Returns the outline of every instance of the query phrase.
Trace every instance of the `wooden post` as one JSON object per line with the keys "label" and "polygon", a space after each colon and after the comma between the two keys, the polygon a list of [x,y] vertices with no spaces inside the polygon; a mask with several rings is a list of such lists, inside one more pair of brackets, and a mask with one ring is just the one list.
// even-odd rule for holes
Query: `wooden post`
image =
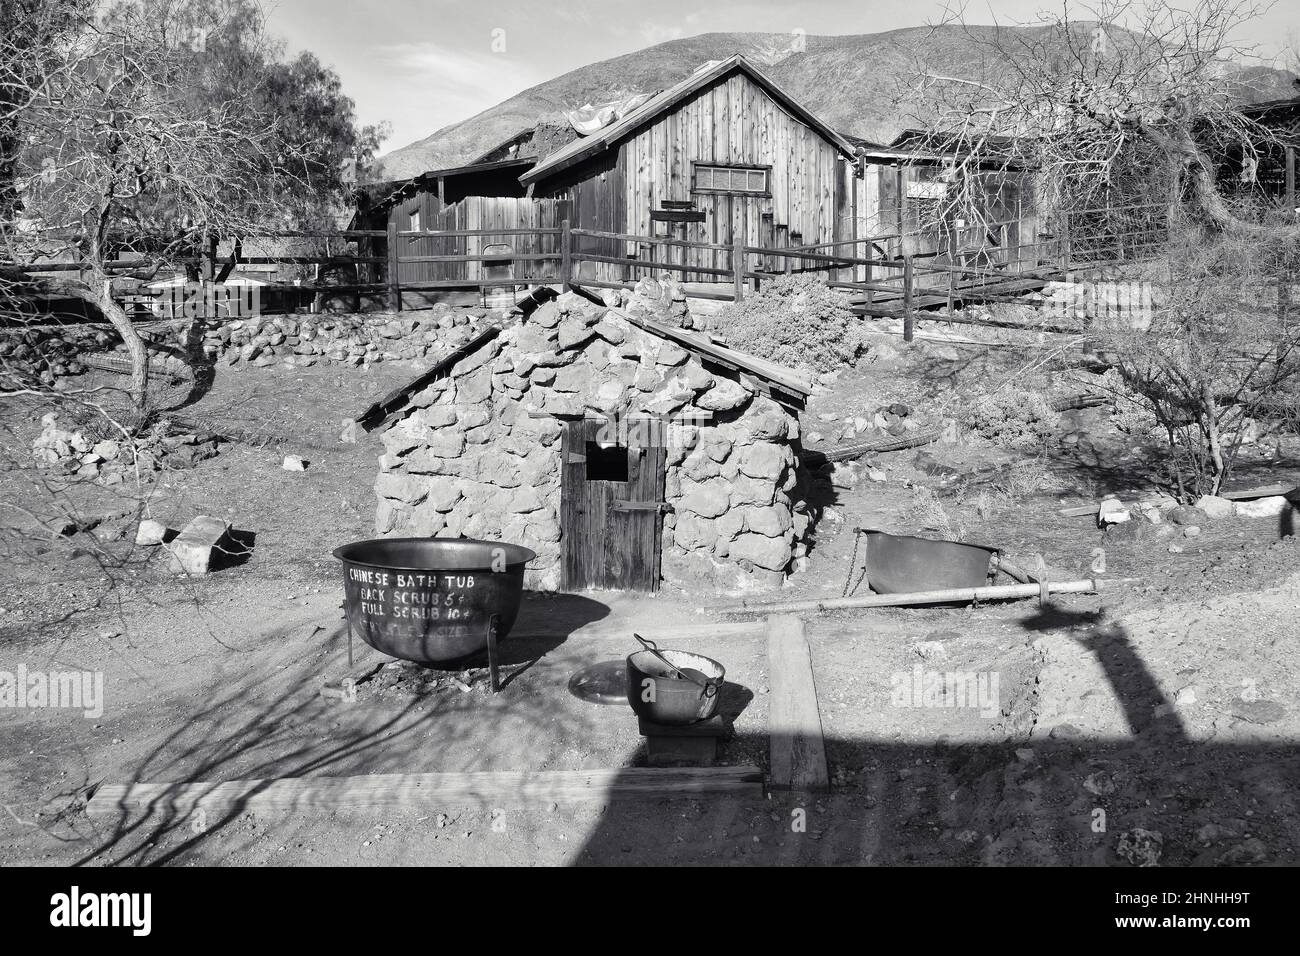
{"label": "wooden post", "polygon": [[903,285],[904,342],[913,342],[914,328],[913,295],[913,257],[907,254],[904,258]]}
{"label": "wooden post", "polygon": [[864,257],[866,260],[864,267],[864,278],[865,282],[868,286],[865,296],[865,314],[869,316],[872,312],[874,297],[874,290],[870,288],[874,281],[874,274],[870,243],[866,243],[864,251]]}
{"label": "wooden post", "polygon": [[572,254],[572,240],[570,220],[566,218],[561,223],[561,279],[563,291],[567,292],[571,290],[573,265]]}
{"label": "wooden post", "polygon": [[1060,267],[1062,272],[1068,275],[1070,268],[1071,253],[1069,219],[1068,214],[1065,214],[1061,222],[1059,239],[1060,261]]}
{"label": "wooden post", "polygon": [[395,221],[390,221],[387,226],[387,279],[390,309],[395,312],[400,312],[402,308],[402,296],[398,270],[399,265],[398,244],[398,229]]}
{"label": "wooden post", "polygon": [[950,263],[947,272],[947,312],[950,319],[952,316],[954,305],[954,271]]}
{"label": "wooden post", "polygon": [[1285,151],[1285,196],[1287,205],[1288,215],[1292,217],[1296,216],[1296,150],[1294,146],[1286,146]]}
{"label": "wooden post", "polygon": [[735,302],[743,301],[744,287],[745,256],[743,250],[743,239],[733,237],[733,246],[731,256],[731,261],[734,283],[733,298]]}
{"label": "wooden post", "polygon": [[206,237],[206,245],[202,265],[202,278],[207,281],[212,281],[216,274],[216,265],[218,246],[218,240],[216,236],[209,233]]}

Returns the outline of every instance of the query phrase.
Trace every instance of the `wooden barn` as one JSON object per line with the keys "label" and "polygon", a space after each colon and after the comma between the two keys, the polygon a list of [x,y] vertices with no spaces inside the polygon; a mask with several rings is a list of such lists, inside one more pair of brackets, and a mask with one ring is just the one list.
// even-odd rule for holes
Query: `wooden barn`
{"label": "wooden barn", "polygon": [[[1028,174],[990,168],[964,173],[977,178],[978,211],[965,220],[945,203],[960,165],[925,133],[911,131],[885,147],[841,135],[808,111],[742,56],[710,63],[586,136],[549,122],[521,131],[462,167],[429,171],[410,180],[366,188],[369,201],[354,220],[357,228],[389,230],[389,239],[372,240],[373,255],[387,255],[389,242],[397,242],[396,274],[405,304],[499,281],[498,291],[563,281],[620,284],[673,271],[686,283],[731,283],[735,243],[750,248],[740,256],[750,276],[791,270],[830,272],[839,280],[872,281],[865,266],[833,266],[826,255],[898,260],[907,255],[999,267],[1036,264],[1036,234]],[[563,277],[561,226],[567,220],[572,230],[572,273]],[[762,250],[794,248],[813,253],[812,259],[763,254]],[[896,281],[902,275],[882,268],[873,281]],[[409,235],[427,230],[477,233],[453,236]]]}
{"label": "wooden barn", "polygon": [[1259,154],[1253,162],[1245,159],[1243,149],[1233,150],[1219,162],[1221,183],[1231,192],[1285,205],[1294,210],[1296,206],[1296,188],[1297,152],[1300,148],[1300,96],[1251,105],[1242,111],[1245,115],[1270,131],[1277,141],[1254,144]]}
{"label": "wooden barn", "polygon": [[[953,158],[914,132],[885,148],[836,133],[740,55],[706,65],[618,121],[545,157],[519,177],[534,198],[569,202],[574,228],[629,236],[623,240],[581,237],[581,252],[720,270],[683,274],[691,282],[724,281],[731,243],[771,249],[836,244],[839,254],[865,257],[915,255],[968,259],[980,248],[987,263],[1013,264],[1036,239],[1029,175],[990,168],[975,171],[982,208],[967,222],[942,209],[954,168]],[[618,283],[656,272],[612,262],[582,261],[579,276]],[[784,258],[749,254],[746,269],[784,272]],[[664,237],[716,246],[710,249],[652,246],[631,237]],[[882,237],[873,247],[861,240]]]}
{"label": "wooden barn", "polygon": [[[855,204],[860,213],[857,236],[876,237],[869,254],[889,258],[906,255],[930,258],[943,262],[978,262],[999,267],[1034,266],[1039,255],[1031,172],[993,159],[968,169],[937,135],[918,130],[906,130],[885,146],[859,141]],[[952,200],[958,174],[974,180],[970,192],[976,199],[976,208],[963,210]]]}
{"label": "wooden barn", "polygon": [[[799,104],[740,55],[706,65],[671,88],[659,92],[623,118],[550,154],[519,178],[534,198],[569,201],[575,228],[634,236],[659,236],[724,246],[738,239],[750,246],[770,248],[827,242],[854,236],[854,146]],[[631,240],[585,239],[581,251],[620,257],[651,258],[650,247]],[[615,281],[637,278],[641,271],[618,263],[581,262],[582,277]],[[674,249],[674,262],[708,269],[726,266],[726,250]],[[707,282],[708,273],[694,273],[691,278]]]}

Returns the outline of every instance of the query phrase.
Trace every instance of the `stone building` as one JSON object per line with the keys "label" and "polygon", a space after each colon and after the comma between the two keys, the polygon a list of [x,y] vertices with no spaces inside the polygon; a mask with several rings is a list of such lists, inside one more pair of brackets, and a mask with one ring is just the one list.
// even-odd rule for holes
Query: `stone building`
{"label": "stone building", "polygon": [[446,364],[445,374],[415,393],[401,418],[384,433],[375,530],[382,535],[462,537],[509,541],[537,551],[525,584],[538,589],[613,588],[654,591],[662,580],[681,585],[710,584],[731,589],[778,586],[804,551],[801,541],[810,522],[805,503],[796,499],[799,416],[811,387],[789,370],[718,344],[705,334],[674,327],[649,314],[600,305],[577,293],[566,293]]}

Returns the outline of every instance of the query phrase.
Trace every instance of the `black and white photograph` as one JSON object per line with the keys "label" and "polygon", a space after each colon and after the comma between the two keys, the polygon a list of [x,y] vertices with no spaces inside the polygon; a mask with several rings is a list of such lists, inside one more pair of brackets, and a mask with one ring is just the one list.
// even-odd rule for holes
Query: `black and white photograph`
{"label": "black and white photograph", "polygon": [[[1296,866],[1300,852],[1300,9],[1250,0],[829,0],[805,5],[767,0],[0,0],[0,868],[39,868],[57,889],[23,917],[45,926],[150,936],[149,894],[114,899],[105,877],[171,870],[285,868],[350,870],[471,867],[1000,868],[1033,895],[1036,867],[1090,871],[1112,888],[1071,904],[1116,935],[1166,927],[1222,935],[1253,926],[1247,871]],[[695,880],[648,896],[667,910],[716,895]]]}

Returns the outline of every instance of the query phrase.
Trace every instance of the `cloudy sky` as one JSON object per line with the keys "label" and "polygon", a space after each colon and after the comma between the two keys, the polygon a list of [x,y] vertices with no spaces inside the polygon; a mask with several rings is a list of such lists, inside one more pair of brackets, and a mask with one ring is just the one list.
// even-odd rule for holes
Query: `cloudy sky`
{"label": "cloudy sky", "polygon": [[[678,37],[710,32],[790,32],[799,28],[811,35],[874,33],[936,21],[942,14],[942,0],[818,0],[813,4],[788,0],[653,0],[387,0],[267,0],[273,30],[287,40],[290,52],[308,48],[339,72],[364,124],[390,120],[395,132],[384,148],[396,148],[470,116],[526,88],[583,65]],[[1280,0],[1241,37],[1269,56],[1276,54],[1284,37],[1300,33],[1300,9],[1293,0]],[[970,3],[967,16],[971,22],[1025,22],[1033,19],[1046,0],[995,0],[994,4]]]}

